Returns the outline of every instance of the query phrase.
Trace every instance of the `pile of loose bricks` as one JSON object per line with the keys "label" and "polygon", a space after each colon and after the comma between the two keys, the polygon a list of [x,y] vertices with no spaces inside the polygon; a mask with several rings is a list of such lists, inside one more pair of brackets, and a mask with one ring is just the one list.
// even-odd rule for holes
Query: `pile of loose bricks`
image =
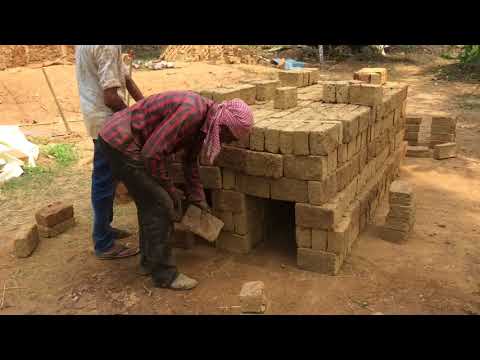
{"label": "pile of loose bricks", "polygon": [[404,181],[397,180],[391,184],[389,194],[389,201],[390,207],[385,224],[382,230],[382,238],[389,241],[396,242],[405,242],[411,233],[415,222],[415,216],[416,212],[414,192],[410,184]]}
{"label": "pile of loose bricks", "polygon": [[50,238],[55,237],[65,232],[75,225],[74,210],[72,204],[66,204],[58,201],[50,204],[42,208],[35,213],[35,217],[36,223],[23,225],[19,228],[10,236],[7,235],[6,246],[8,252],[19,258],[24,258],[28,257],[34,252],[38,245],[41,237]]}
{"label": "pile of loose bricks", "polygon": [[[395,178],[406,149],[404,138],[406,101],[408,86],[387,81],[385,69],[362,70],[363,73],[375,74],[361,80],[341,81],[319,81],[319,73],[315,68],[279,72],[279,80],[256,80],[236,86],[205,90],[201,94],[217,101],[240,98],[252,106],[255,124],[249,138],[233,144],[224,146],[214,166],[208,166],[201,160],[200,174],[204,187],[210,195],[214,214],[226,224],[215,244],[219,248],[246,254],[265,237],[263,222],[269,199],[294,202],[298,266],[307,270],[336,275],[359,234],[373,217],[378,205],[388,190],[390,184]],[[182,184],[184,180],[181,163],[182,153],[171,157],[169,172],[175,183]]]}
{"label": "pile of loose bricks", "polygon": [[420,128],[423,121],[424,120],[422,116],[406,116],[406,127],[405,138],[408,142],[408,146],[406,156],[410,157],[427,158],[432,158],[432,148],[433,150],[433,158],[438,160],[456,157],[457,147],[455,142],[456,138],[456,119],[448,116],[432,116],[431,121],[430,136],[427,143],[421,143],[419,136]]}

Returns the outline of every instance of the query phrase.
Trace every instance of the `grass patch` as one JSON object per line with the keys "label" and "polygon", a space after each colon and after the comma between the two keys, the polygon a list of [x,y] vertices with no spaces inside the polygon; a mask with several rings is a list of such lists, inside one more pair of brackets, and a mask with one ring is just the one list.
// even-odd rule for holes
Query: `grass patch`
{"label": "grass patch", "polygon": [[27,192],[36,190],[44,187],[50,184],[55,175],[54,169],[47,167],[37,166],[35,167],[25,167],[23,175],[19,177],[6,182],[1,187],[2,192],[9,192],[21,189]]}
{"label": "grass patch", "polygon": [[69,166],[78,160],[78,154],[74,145],[70,144],[52,144],[41,147],[42,153],[50,157],[53,157],[57,163],[59,165],[63,167]]}

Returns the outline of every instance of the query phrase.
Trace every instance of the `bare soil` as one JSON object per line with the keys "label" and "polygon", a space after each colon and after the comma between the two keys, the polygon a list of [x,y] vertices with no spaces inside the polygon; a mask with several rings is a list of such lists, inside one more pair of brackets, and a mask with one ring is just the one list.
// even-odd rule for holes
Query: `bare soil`
{"label": "bare soil", "polygon": [[[81,157],[79,162],[46,184],[32,184],[31,188],[9,192],[0,196],[0,232],[10,231],[20,224],[33,221],[33,214],[40,206],[54,200],[73,201],[78,223],[76,227],[56,238],[42,240],[33,255],[26,259],[16,259],[8,255],[0,255],[0,303],[4,304],[0,314],[239,314],[238,294],[244,281],[264,280],[270,304],[267,314],[371,314],[378,311],[387,314],[478,314],[480,310],[480,157],[479,91],[476,83],[436,80],[434,67],[450,66],[451,62],[437,58],[427,60],[420,58],[407,61],[385,61],[367,64],[388,67],[392,79],[410,83],[408,113],[446,112],[460,116],[457,135],[460,152],[457,158],[443,161],[407,158],[401,170],[401,178],[410,180],[416,189],[418,210],[415,230],[408,243],[401,245],[388,243],[378,237],[378,230],[384,220],[386,204],[379,210],[376,219],[360,237],[338,276],[332,277],[296,269],[294,239],[283,237],[281,227],[249,255],[233,255],[200,243],[192,250],[175,250],[180,270],[200,280],[199,288],[187,293],[154,289],[149,279],[134,274],[138,258],[115,261],[98,261],[92,254],[91,230],[90,183],[92,148],[91,141],[85,137],[78,106],[78,97],[73,66],[51,66],[47,71],[69,119],[80,136],[67,139],[52,136],[64,132],[55,107],[40,70],[24,68],[11,69],[0,73],[0,123],[23,124],[24,131],[32,135],[76,143]],[[246,78],[274,76],[274,69],[259,66],[194,64],[181,64],[181,68],[155,72],[139,71],[134,73],[135,80],[146,94],[172,89],[198,89],[236,82]],[[135,207],[129,204],[116,207],[114,224],[135,232],[137,228]],[[322,73],[338,79],[351,78],[353,70],[363,67],[368,63],[349,61],[322,69]],[[52,124],[30,126],[33,121]]]}

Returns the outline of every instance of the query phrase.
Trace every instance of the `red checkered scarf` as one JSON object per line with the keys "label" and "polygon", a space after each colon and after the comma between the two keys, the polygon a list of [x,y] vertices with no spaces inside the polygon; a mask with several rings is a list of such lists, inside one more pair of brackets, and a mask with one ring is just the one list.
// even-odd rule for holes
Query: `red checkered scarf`
{"label": "red checkered scarf", "polygon": [[220,135],[220,125],[228,126],[228,128],[237,140],[242,138],[248,135],[253,125],[253,115],[251,110],[246,103],[239,99],[235,99],[233,100],[225,101],[219,104],[214,104],[207,116],[207,134],[204,143],[204,154],[208,162],[212,165],[221,150]]}

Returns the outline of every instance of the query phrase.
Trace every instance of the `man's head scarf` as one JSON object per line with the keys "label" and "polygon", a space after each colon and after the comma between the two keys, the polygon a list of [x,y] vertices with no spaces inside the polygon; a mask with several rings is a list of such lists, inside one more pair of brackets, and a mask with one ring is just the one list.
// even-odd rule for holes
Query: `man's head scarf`
{"label": "man's head scarf", "polygon": [[248,135],[253,125],[253,114],[249,106],[243,101],[239,99],[235,99],[216,104],[214,104],[208,113],[206,121],[207,121],[207,134],[204,143],[204,149],[207,161],[212,165],[221,150],[220,133],[220,126],[226,126],[230,131],[234,137],[238,140]]}

